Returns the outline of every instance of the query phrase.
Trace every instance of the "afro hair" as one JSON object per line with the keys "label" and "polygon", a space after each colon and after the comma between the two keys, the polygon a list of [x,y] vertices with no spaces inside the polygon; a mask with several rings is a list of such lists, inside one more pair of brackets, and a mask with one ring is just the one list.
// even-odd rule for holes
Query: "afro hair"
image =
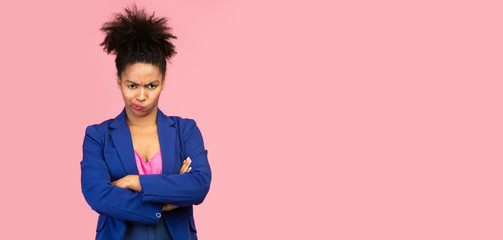
{"label": "afro hair", "polygon": [[104,32],[106,36],[104,40],[100,45],[107,54],[111,53],[117,55],[115,60],[118,76],[120,77],[122,72],[129,64],[133,64],[138,62],[147,63],[157,66],[164,77],[166,70],[166,59],[169,61],[176,54],[175,47],[169,40],[178,38],[170,33],[171,29],[167,24],[167,18],[155,18],[155,12],[150,15],[145,12],[145,9],[139,9],[135,4],[131,8],[125,7],[125,13],[115,13],[112,21],[104,23],[100,30]]}

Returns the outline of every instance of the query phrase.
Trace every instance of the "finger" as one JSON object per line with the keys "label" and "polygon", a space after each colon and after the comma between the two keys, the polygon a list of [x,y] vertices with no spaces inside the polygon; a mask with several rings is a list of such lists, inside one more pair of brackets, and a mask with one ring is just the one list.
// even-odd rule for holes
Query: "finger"
{"label": "finger", "polygon": [[183,164],[182,165],[182,166],[180,170],[180,174],[184,173],[187,169],[188,168],[188,164],[186,160],[185,160]]}
{"label": "finger", "polygon": [[186,159],[184,162],[185,165],[188,166],[189,166],[191,162],[190,159]]}
{"label": "finger", "polygon": [[190,171],[192,167],[188,167],[190,168],[186,171],[189,172]]}
{"label": "finger", "polygon": [[183,175],[183,173],[188,172],[189,169],[186,167],[182,173]]}
{"label": "finger", "polygon": [[169,211],[174,209],[178,207],[178,206],[173,205],[169,204],[167,205],[168,211]]}
{"label": "finger", "polygon": [[180,170],[180,174],[185,173],[189,166],[189,164],[187,160],[186,162],[184,162]]}
{"label": "finger", "polygon": [[192,161],[190,158],[191,157],[186,157],[188,158],[184,160],[181,168],[179,173],[182,174],[186,172],[187,172],[188,168]]}

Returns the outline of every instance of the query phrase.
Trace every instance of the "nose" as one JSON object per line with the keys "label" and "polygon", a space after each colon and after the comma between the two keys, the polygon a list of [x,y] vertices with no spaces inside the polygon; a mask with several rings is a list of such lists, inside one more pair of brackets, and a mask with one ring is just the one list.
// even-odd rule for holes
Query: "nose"
{"label": "nose", "polygon": [[137,100],[140,101],[144,101],[146,100],[146,96],[144,88],[140,88],[139,94],[137,96]]}

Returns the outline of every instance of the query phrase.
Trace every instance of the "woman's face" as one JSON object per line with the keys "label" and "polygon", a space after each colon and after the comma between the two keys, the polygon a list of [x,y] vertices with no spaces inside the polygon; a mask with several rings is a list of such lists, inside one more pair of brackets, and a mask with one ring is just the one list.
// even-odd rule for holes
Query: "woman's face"
{"label": "woman's face", "polygon": [[145,116],[157,109],[160,94],[164,87],[165,86],[163,77],[157,66],[146,63],[137,63],[128,65],[121,75],[121,78],[117,77],[117,87],[121,90],[127,113],[139,116]]}

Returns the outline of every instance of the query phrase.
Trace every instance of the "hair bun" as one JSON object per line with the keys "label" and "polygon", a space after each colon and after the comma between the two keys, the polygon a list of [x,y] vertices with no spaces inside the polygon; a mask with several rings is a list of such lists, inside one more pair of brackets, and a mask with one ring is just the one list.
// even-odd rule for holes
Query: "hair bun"
{"label": "hair bun", "polygon": [[155,12],[149,16],[144,9],[138,9],[135,4],[130,8],[125,8],[125,13],[116,13],[112,21],[104,23],[100,30],[106,33],[105,39],[100,45],[108,54],[112,53],[118,56],[123,55],[128,56],[132,54],[139,53],[153,55],[162,54],[163,57],[169,59],[176,53],[174,45],[169,40],[178,38],[170,33],[171,28],[166,25],[168,19],[155,17]]}

